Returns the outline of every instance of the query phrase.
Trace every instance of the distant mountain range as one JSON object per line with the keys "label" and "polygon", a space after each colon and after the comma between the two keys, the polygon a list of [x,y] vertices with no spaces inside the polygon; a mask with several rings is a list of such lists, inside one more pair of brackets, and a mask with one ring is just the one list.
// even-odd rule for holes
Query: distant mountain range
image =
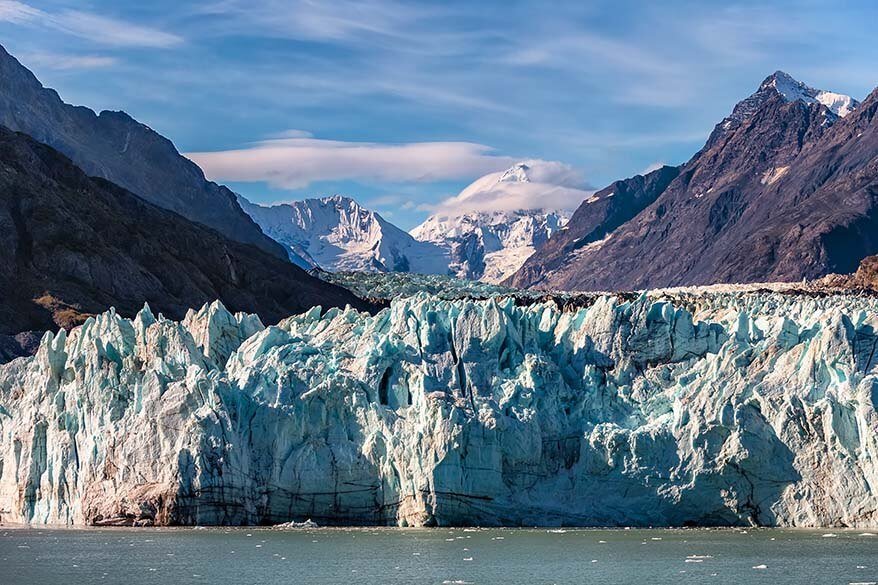
{"label": "distant mountain range", "polygon": [[[295,203],[270,210],[244,205],[264,231],[283,244],[300,264],[331,270],[402,271],[440,273],[521,287],[575,290],[617,290],[728,282],[793,281],[855,271],[862,259],[878,251],[878,215],[876,211],[878,138],[872,119],[878,98],[874,93],[862,104],[848,95],[812,88],[779,71],[766,78],[755,93],[740,102],[713,130],[704,147],[687,163],[678,167],[664,166],[648,174],[621,180],[593,193],[533,180],[534,171],[527,161],[480,178],[408,234],[349,199],[336,197]],[[580,203],[572,217],[562,210],[511,208],[503,203],[516,200],[516,188],[544,200]]]}
{"label": "distant mountain range", "polygon": [[522,287],[579,290],[639,289],[682,285],[812,279],[830,273],[853,273],[862,259],[878,250],[878,90],[861,103],[845,95],[810,88],[781,71],[766,78],[755,93],[735,106],[733,112],[716,126],[705,145],[690,161],[677,168],[665,167],[645,176],[616,182],[580,205],[566,229],[528,259],[508,283]]}
{"label": "distant mountain range", "polygon": [[[18,333],[71,325],[111,306],[130,315],[147,300],[155,310],[179,318],[188,309],[219,297],[231,309],[256,312],[269,322],[314,305],[371,308],[343,289],[308,275],[302,268],[320,267],[332,271],[412,272],[449,275],[526,287],[578,290],[617,290],[714,283],[814,279],[832,273],[853,273],[864,259],[878,253],[878,90],[861,103],[845,95],[814,89],[781,72],[771,75],[716,126],[703,148],[687,163],[618,181],[594,193],[542,161],[525,161],[477,180],[455,197],[438,205],[433,215],[408,233],[348,197],[334,196],[269,207],[257,206],[210,181],[165,138],[121,112],[101,112],[68,105],[0,47],[0,234],[6,254],[0,260],[0,355],[9,356],[17,345],[33,347],[34,335],[11,337]],[[851,282],[873,282],[874,257]],[[532,210],[534,200],[547,207]]]}
{"label": "distant mountain range", "polygon": [[[456,213],[436,213],[408,233],[395,226],[376,212],[365,208],[351,198],[337,195],[270,206],[257,205],[239,196],[242,207],[259,225],[266,234],[285,246],[292,261],[305,268],[317,267],[329,271],[408,272],[427,274],[447,274],[461,278],[498,282],[513,274],[531,254],[563,226],[569,217],[569,212],[543,209],[518,209],[507,211],[466,210],[472,199],[489,193],[492,198],[502,199],[521,186],[542,189],[558,189],[555,185],[532,184],[530,177],[531,165],[520,162],[507,170],[482,177],[461,192],[455,199],[463,211]],[[577,199],[570,199],[572,208]]]}
{"label": "distant mountain range", "polygon": [[260,226],[265,233],[286,247],[292,261],[305,268],[320,268],[328,271],[409,272],[432,274],[445,274],[448,269],[448,263],[441,249],[431,244],[418,241],[407,233],[386,220],[376,212],[365,208],[349,197],[335,196],[308,199],[272,206],[259,206],[239,197],[242,207]]}
{"label": "distant mountain range", "polygon": [[487,175],[474,182],[453,199],[453,208],[436,213],[409,232],[418,240],[433,243],[443,249],[448,258],[449,272],[459,278],[498,283],[517,271],[522,263],[564,226],[571,214],[564,209],[556,209],[516,207],[517,203],[534,198],[521,196],[534,193],[544,193],[547,199],[564,204],[566,209],[572,209],[582,196],[582,191],[534,179],[534,175],[539,175],[542,161],[526,161],[517,164],[507,170]]}

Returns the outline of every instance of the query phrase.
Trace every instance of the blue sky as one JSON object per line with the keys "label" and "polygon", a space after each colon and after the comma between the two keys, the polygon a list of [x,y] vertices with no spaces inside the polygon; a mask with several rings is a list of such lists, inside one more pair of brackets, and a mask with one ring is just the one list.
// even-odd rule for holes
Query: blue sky
{"label": "blue sky", "polygon": [[659,163],[682,163],[698,150],[714,124],[773,71],[780,68],[811,85],[863,98],[878,82],[878,50],[872,29],[878,17],[877,2],[633,2],[447,2],[232,0],[126,2],[94,0],[0,1],[0,39],[8,49],[67,101],[97,109],[123,109],[173,140],[181,151],[194,154],[211,176],[258,202],[274,202],[337,192],[352,195],[406,229],[423,219],[431,208],[484,173],[505,169],[512,161],[530,158],[562,162],[578,172],[583,187],[599,187]]}

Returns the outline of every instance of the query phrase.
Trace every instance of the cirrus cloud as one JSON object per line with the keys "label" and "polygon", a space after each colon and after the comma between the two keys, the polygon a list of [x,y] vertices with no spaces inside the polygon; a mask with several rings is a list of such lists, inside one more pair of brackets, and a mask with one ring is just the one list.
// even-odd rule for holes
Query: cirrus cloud
{"label": "cirrus cloud", "polygon": [[91,55],[67,54],[41,51],[22,55],[23,60],[28,63],[28,66],[61,71],[92,69],[102,68],[114,66],[118,63],[117,59],[113,57],[104,55]]}
{"label": "cirrus cloud", "polygon": [[35,26],[63,33],[90,41],[97,44],[119,47],[141,47],[166,48],[178,45],[184,41],[180,36],[154,28],[138,25],[133,23],[79,10],[64,10],[54,14],[17,0],[0,0],[0,21],[25,26]]}

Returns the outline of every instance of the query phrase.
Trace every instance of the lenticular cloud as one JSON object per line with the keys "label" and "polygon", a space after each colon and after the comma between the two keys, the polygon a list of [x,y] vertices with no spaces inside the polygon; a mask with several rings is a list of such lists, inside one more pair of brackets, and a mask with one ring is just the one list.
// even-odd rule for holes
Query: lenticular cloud
{"label": "lenticular cloud", "polygon": [[462,212],[530,210],[541,209],[572,210],[592,194],[581,172],[566,164],[554,161],[528,160],[516,164],[507,170],[488,174],[475,181],[456,196],[446,199],[430,209],[439,214],[458,214]]}
{"label": "lenticular cloud", "polygon": [[210,179],[222,181],[257,182],[265,181],[274,187],[290,189],[302,188],[316,181],[347,180],[386,182],[433,182],[447,180],[463,180],[502,169],[515,162],[511,158],[495,155],[489,146],[466,142],[431,142],[388,144],[324,140],[302,135],[262,141],[248,148],[225,151],[188,153],[187,156],[199,165]]}

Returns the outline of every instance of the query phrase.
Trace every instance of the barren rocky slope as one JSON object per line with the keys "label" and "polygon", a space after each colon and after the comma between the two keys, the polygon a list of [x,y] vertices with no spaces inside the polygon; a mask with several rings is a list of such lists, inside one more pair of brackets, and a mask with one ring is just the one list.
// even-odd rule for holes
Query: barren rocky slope
{"label": "barren rocky slope", "polygon": [[25,133],[65,154],[89,175],[103,178],[121,186],[160,207],[174,211],[187,218],[213,228],[234,240],[255,245],[281,258],[287,257],[283,248],[265,235],[238,204],[235,195],[227,188],[206,180],[202,171],[191,161],[179,154],[172,142],[122,111],[104,111],[97,115],[89,108],[65,104],[55,91],[44,87],[33,74],[0,46],[0,125]]}
{"label": "barren rocky slope", "polygon": [[838,95],[825,104],[813,97],[817,92],[779,72],[766,79],[755,94],[737,105],[732,114],[717,125],[703,149],[679,169],[679,173],[649,206],[616,229],[601,229],[606,237],[581,241],[581,246],[567,246],[559,258],[552,257],[553,247],[538,252],[512,281],[516,284],[568,290],[618,290],[729,282],[800,281],[834,273],[853,272],[863,258],[878,251],[878,109],[878,91],[861,104],[848,100],[841,109]]}
{"label": "barren rocky slope", "polygon": [[0,248],[5,252],[0,255],[0,334],[68,327],[82,322],[88,314],[102,312],[113,306],[123,315],[133,315],[147,302],[168,316],[182,318],[187,309],[218,298],[235,310],[255,311],[268,323],[315,305],[368,307],[345,290],[314,278],[288,262],[250,245],[235,242],[215,231],[156,206],[105,180],[90,178],[59,152],[22,134],[0,127]]}

